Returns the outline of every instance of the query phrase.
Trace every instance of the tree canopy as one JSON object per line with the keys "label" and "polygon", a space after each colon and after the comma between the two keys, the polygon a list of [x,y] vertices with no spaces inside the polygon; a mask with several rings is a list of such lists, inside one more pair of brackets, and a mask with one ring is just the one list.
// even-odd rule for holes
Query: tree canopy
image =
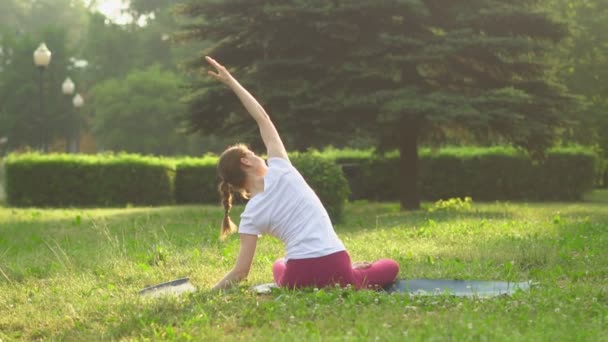
{"label": "tree canopy", "polygon": [[578,124],[566,132],[566,139],[573,140],[580,143],[600,145],[606,157],[608,154],[608,81],[608,45],[605,37],[608,30],[608,3],[600,0],[581,1],[561,0],[553,0],[548,2],[548,6],[562,19],[570,23],[570,34],[559,47],[553,55],[558,75],[573,93],[584,95],[589,105],[587,109],[578,113]]}
{"label": "tree canopy", "polygon": [[95,86],[92,91],[91,98],[92,105],[96,108],[94,123],[94,130],[101,145],[109,150],[135,152],[147,154],[168,155],[187,152],[188,145],[186,137],[177,131],[176,117],[181,116],[186,106],[179,101],[183,79],[170,71],[162,71],[157,65],[141,71],[134,71],[124,78],[107,80]]}
{"label": "tree canopy", "polygon": [[[567,25],[557,21],[535,1],[456,0],[448,2],[435,0],[331,1],[248,1],[244,0],[216,1],[196,0],[182,7],[180,13],[191,18],[184,25],[183,39],[206,40],[214,43],[207,53],[233,68],[235,75],[263,100],[291,148],[299,149],[345,140],[356,127],[374,132],[382,148],[397,148],[401,153],[401,203],[404,208],[417,208],[417,146],[424,138],[441,141],[453,132],[464,131],[476,141],[507,141],[535,152],[541,152],[553,142],[557,128],[567,123],[568,115],[576,102],[551,75],[546,56],[550,49],[567,34]],[[253,138],[256,130],[246,116],[239,115],[238,102],[220,86],[202,80],[192,86],[189,121],[196,130]],[[199,58],[191,63],[193,69],[201,68],[204,62]]]}

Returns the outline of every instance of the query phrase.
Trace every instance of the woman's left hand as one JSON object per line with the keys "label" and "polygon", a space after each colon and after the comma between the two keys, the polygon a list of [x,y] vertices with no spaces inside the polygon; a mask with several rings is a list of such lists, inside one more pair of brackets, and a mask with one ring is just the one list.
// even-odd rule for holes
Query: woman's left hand
{"label": "woman's left hand", "polygon": [[216,70],[216,72],[210,71],[208,71],[208,74],[217,80],[227,85],[229,85],[234,79],[232,75],[227,70],[225,67],[212,58],[208,56],[204,57],[210,65],[211,64]]}

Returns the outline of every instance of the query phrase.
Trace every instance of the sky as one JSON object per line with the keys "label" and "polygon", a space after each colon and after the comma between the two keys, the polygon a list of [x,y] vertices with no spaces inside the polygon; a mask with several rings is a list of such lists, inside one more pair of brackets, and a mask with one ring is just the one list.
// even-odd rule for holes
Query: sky
{"label": "sky", "polygon": [[103,14],[115,23],[118,24],[125,24],[130,22],[134,19],[130,14],[121,13],[121,10],[128,7],[128,1],[122,0],[96,0],[96,6],[97,10]]}

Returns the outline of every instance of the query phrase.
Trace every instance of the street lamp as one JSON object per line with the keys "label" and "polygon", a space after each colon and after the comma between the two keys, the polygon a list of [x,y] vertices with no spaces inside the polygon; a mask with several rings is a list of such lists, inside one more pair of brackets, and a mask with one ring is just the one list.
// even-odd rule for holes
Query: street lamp
{"label": "street lamp", "polygon": [[74,93],[75,89],[75,85],[72,80],[69,77],[65,79],[65,80],[62,84],[62,90],[63,94],[67,95],[71,95]]}
{"label": "street lamp", "polygon": [[[74,130],[73,128],[75,124],[74,121],[74,116],[71,109],[71,103],[68,107],[68,132],[66,136],[66,154],[75,150],[72,148],[74,136]],[[68,76],[62,84],[62,93],[71,99],[71,97],[75,90],[75,85],[72,80]]]}
{"label": "street lamp", "polygon": [[[80,118],[77,114],[76,119],[76,131],[75,138],[74,142],[75,142],[74,150],[75,152],[79,152],[80,146]],[[77,93],[73,99],[73,104],[77,111],[84,105],[84,100],[82,96],[78,93]]]}
{"label": "street lamp", "polygon": [[42,148],[44,152],[48,152],[49,145],[48,132],[48,128],[43,126],[46,122],[46,116],[44,112],[44,104],[43,81],[43,75],[44,71],[50,63],[51,59],[51,51],[47,48],[45,43],[41,43],[39,47],[34,51],[33,56],[35,65],[39,68],[40,72],[39,82],[40,104],[39,112],[40,118],[40,122],[42,137]]}

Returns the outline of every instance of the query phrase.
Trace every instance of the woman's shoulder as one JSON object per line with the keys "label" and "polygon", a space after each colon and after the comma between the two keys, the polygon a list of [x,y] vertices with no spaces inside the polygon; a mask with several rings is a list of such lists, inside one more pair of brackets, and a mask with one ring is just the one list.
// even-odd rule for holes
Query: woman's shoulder
{"label": "woman's shoulder", "polygon": [[268,159],[268,167],[271,168],[291,168],[293,167],[289,159],[287,159],[279,157],[272,157]]}

